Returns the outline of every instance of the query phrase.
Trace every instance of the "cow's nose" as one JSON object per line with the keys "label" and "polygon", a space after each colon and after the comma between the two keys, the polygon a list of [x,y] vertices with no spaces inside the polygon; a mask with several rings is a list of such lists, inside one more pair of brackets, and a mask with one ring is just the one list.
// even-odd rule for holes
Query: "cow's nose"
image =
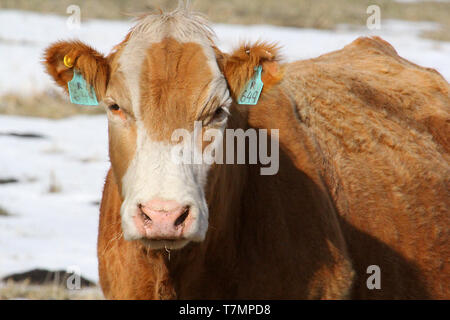
{"label": "cow's nose", "polygon": [[136,226],[141,234],[147,238],[156,239],[177,239],[182,238],[184,229],[190,223],[189,218],[190,208],[175,201],[154,199],[146,203],[138,204],[138,213],[135,219]]}

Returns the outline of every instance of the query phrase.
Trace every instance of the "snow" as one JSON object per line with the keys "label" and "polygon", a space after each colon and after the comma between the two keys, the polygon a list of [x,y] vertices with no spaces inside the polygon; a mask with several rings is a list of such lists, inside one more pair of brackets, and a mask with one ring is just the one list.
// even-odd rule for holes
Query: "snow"
{"label": "snow", "polygon": [[[0,206],[11,215],[0,219],[0,277],[12,272],[24,271],[37,267],[52,269],[66,269],[71,266],[79,267],[82,275],[90,279],[97,280],[96,240],[98,223],[98,203],[108,167],[107,144],[107,124],[104,116],[78,117],[62,120],[52,120],[5,116],[0,116],[0,147],[2,151],[0,159],[0,178],[12,177],[18,179],[19,183],[0,185]],[[32,133],[45,136],[40,139],[35,139],[7,136],[6,133]],[[55,183],[61,191],[50,194],[49,187]]]}
{"label": "snow", "polygon": [[[0,178],[16,178],[20,182],[0,185],[0,206],[12,215],[0,218],[0,277],[13,272],[25,271],[33,268],[66,269],[71,266],[77,266],[85,277],[97,281],[96,241],[98,222],[98,204],[108,166],[107,143],[107,124],[104,116],[75,117],[62,120],[52,120],[21,117],[0,116]],[[54,41],[66,39],[80,39],[107,54],[114,45],[122,40],[131,26],[132,21],[106,21],[100,20],[82,21],[80,30],[70,30],[66,25],[67,17],[40,14],[10,10],[0,10],[0,95],[12,92],[21,95],[31,95],[56,88],[40,62],[44,48]],[[310,58],[341,48],[361,35],[380,35],[394,46],[400,55],[420,65],[435,68],[450,80],[450,43],[419,38],[421,31],[436,29],[438,25],[427,22],[414,23],[394,20],[382,20],[381,31],[342,25],[333,31],[279,27],[264,25],[248,26],[216,24],[212,27],[217,33],[219,49],[230,51],[242,41],[266,40],[280,43],[285,61]],[[22,138],[4,135],[11,132],[40,134],[45,137],[39,139]],[[60,186],[61,191],[53,193],[49,192],[50,185],[55,183]]]}

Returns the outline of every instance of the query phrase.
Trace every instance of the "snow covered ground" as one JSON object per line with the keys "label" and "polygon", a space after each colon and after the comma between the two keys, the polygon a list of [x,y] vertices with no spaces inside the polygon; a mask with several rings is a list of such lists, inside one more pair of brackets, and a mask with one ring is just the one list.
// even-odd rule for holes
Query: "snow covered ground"
{"label": "snow covered ground", "polygon": [[[0,116],[0,178],[15,178],[20,182],[0,185],[0,207],[9,212],[10,216],[0,218],[0,276],[37,267],[52,269],[65,269],[71,266],[78,266],[85,277],[97,280],[96,240],[98,217],[98,204],[104,179],[108,166],[106,121],[103,116],[77,117],[58,121],[23,117]],[[82,22],[80,30],[69,30],[66,25],[67,17],[3,10],[0,15],[0,95],[11,92],[22,95],[32,95],[55,87],[39,62],[45,47],[55,40],[79,38],[106,54],[117,43],[121,41],[132,24],[131,22],[94,20]],[[342,25],[335,31],[330,31],[262,26],[214,25],[221,49],[228,51],[237,46],[240,41],[261,39],[279,42],[283,47],[283,55],[287,61],[309,58],[341,48],[361,35],[379,35],[391,43],[403,57],[423,66],[435,68],[450,80],[450,43],[423,39],[418,36],[421,31],[436,28],[435,24],[425,22],[417,23],[382,20],[381,30],[357,29]],[[31,133],[43,135],[43,138],[25,138],[7,135],[11,133]],[[58,192],[49,192],[50,185],[59,185]]]}
{"label": "snow covered ground", "polygon": [[[0,218],[0,277],[13,272],[25,271],[38,267],[57,270],[73,266],[79,268],[83,276],[97,281],[96,241],[98,221],[98,211],[104,179],[108,168],[107,143],[107,123],[103,116],[76,117],[63,120],[52,120],[20,117],[0,116],[0,178],[15,178],[20,182],[0,185],[0,206],[11,215]],[[30,133],[43,135],[43,138],[27,138],[4,135],[8,133]],[[58,192],[48,192],[52,188]]]}

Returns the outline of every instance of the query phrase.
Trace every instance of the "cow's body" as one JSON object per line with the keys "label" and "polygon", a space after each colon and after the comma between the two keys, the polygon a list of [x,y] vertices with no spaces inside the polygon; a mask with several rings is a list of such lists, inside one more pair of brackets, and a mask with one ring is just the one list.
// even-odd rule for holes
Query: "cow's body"
{"label": "cow's body", "polygon": [[[127,241],[122,236],[120,210],[121,198],[114,174],[110,171],[106,181],[101,208],[98,247],[100,282],[106,297],[115,299],[212,298],[449,298],[449,207],[450,147],[449,136],[450,102],[448,84],[437,72],[414,65],[399,57],[391,46],[380,39],[361,38],[342,50],[313,59],[284,65],[284,79],[264,93],[256,107],[235,106],[229,128],[280,128],[280,171],[274,176],[261,176],[257,165],[215,165],[211,170],[206,188],[210,227],[203,242],[191,243],[179,250],[149,249],[139,241]],[[381,270],[381,289],[368,290],[366,268],[377,264]]]}

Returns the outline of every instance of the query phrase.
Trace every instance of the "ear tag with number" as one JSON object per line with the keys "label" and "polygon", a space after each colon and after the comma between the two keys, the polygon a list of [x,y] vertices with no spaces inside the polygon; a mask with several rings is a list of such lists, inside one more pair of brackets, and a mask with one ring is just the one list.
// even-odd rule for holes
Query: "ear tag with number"
{"label": "ear tag with number", "polygon": [[73,72],[74,73],[73,78],[68,84],[69,95],[70,97],[70,101],[75,104],[91,106],[97,106],[98,103],[94,88],[86,82],[81,73],[74,69]]}
{"label": "ear tag with number", "polygon": [[261,79],[262,67],[260,64],[258,67],[255,67],[255,74],[246,85],[242,94],[238,100],[238,104],[253,105],[257,104],[264,85]]}

